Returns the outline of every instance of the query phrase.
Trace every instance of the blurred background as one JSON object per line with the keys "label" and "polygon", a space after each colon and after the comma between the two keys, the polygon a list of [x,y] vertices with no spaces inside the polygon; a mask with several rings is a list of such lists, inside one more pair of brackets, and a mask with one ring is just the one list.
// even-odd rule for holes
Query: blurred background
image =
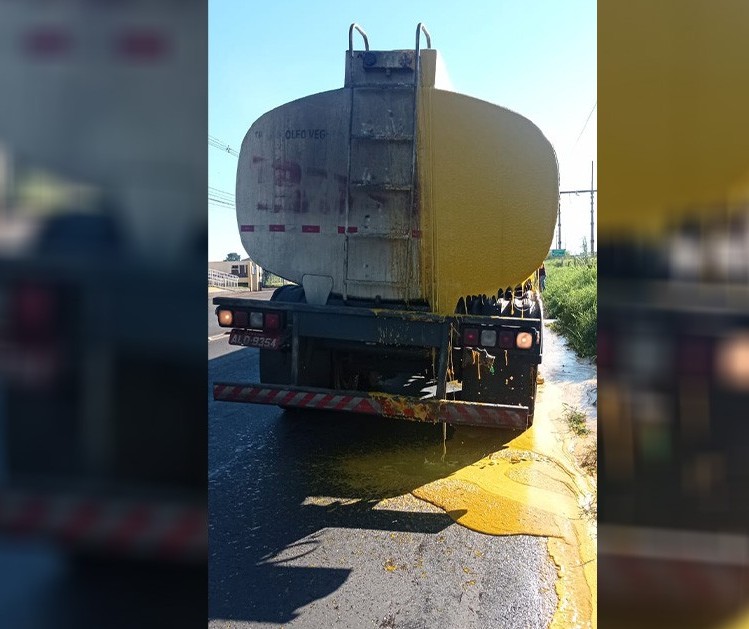
{"label": "blurred background", "polygon": [[599,617],[600,627],[692,627],[749,626],[749,236],[749,145],[746,33],[749,26],[749,4],[736,0],[680,0],[617,2],[599,1],[599,97],[600,163],[598,375],[599,381]]}
{"label": "blurred background", "polygon": [[119,1],[70,0],[17,2],[0,0],[0,534],[0,617],[4,626],[203,626],[206,620],[206,455],[204,274],[207,243],[207,8],[205,0]]}

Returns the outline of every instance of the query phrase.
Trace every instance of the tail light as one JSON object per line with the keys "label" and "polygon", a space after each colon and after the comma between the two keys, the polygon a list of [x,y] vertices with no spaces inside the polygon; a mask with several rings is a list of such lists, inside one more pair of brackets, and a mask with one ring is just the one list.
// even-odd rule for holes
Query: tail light
{"label": "tail light", "polygon": [[269,330],[277,330],[281,328],[280,319],[280,313],[265,313],[265,322],[264,329]]}
{"label": "tail light", "polygon": [[31,285],[23,285],[18,288],[16,295],[16,311],[17,321],[25,326],[32,327],[36,327],[44,325],[50,322],[52,318],[54,306],[54,300],[52,294],[42,286]]}
{"label": "tail light", "polygon": [[35,284],[22,284],[16,288],[11,298],[13,332],[23,338],[31,335],[38,338],[46,329],[47,333],[58,324],[58,305],[55,296],[50,288]]}
{"label": "tail light", "polygon": [[220,309],[217,313],[219,325],[223,327],[228,327],[232,326],[234,319],[232,310]]}
{"label": "tail light", "polygon": [[503,349],[511,349],[515,347],[515,333],[510,331],[500,331],[499,336],[499,347]]}
{"label": "tail light", "polygon": [[478,329],[472,328],[466,328],[463,332],[463,341],[465,346],[477,346],[479,343],[479,333]]}
{"label": "tail light", "polygon": [[219,308],[217,312],[219,324],[224,327],[248,328],[258,330],[279,330],[281,327],[281,313],[275,313],[252,312],[242,311],[235,311]]}
{"label": "tail light", "polygon": [[497,331],[492,329],[482,329],[480,336],[480,345],[484,347],[495,347],[497,340]]}
{"label": "tail light", "polygon": [[533,336],[530,332],[524,331],[518,333],[515,341],[517,348],[522,349],[530,349],[533,345]]}
{"label": "tail light", "polygon": [[499,330],[487,328],[466,328],[463,332],[463,340],[464,346],[478,346],[490,348],[497,347],[501,349],[519,349],[524,350],[532,348],[538,341],[538,332],[531,330],[518,331],[516,330]]}

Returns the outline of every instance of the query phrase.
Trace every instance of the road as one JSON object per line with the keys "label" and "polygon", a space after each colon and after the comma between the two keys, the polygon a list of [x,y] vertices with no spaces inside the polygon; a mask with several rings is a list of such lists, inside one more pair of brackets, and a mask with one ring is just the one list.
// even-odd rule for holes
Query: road
{"label": "road", "polygon": [[[258,381],[258,350],[231,347],[223,335],[209,342],[209,533],[210,537],[209,624],[210,628],[272,626],[307,627],[458,627],[548,627],[556,607],[556,568],[550,559],[545,538],[525,535],[494,536],[477,533],[456,523],[450,515],[410,494],[432,470],[434,480],[450,473],[440,461],[442,449],[441,430],[438,426],[342,414],[302,411],[286,412],[277,407],[214,402],[210,395],[210,381]],[[515,434],[503,431],[461,427],[447,444],[448,453],[460,443],[459,465],[468,465],[501,448]],[[396,472],[385,475],[390,485],[345,482],[351,462],[376,460],[382,453],[382,468],[396,466]],[[403,462],[387,457],[388,451],[404,452]]]}

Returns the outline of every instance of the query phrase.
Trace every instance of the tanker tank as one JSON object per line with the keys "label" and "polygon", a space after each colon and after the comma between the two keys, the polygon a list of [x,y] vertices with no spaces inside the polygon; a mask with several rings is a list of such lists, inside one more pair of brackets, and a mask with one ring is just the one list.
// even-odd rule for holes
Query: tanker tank
{"label": "tanker tank", "polygon": [[490,294],[524,282],[539,267],[550,249],[557,214],[559,187],[557,160],[551,144],[531,121],[502,107],[440,88],[438,53],[430,48],[420,50],[376,51],[347,51],[344,88],[311,95],[278,107],[260,117],[250,128],[242,143],[237,172],[236,199],[238,228],[247,254],[264,269],[305,287],[308,299],[324,304],[330,293],[349,298],[427,303],[433,312],[451,314],[460,296]]}

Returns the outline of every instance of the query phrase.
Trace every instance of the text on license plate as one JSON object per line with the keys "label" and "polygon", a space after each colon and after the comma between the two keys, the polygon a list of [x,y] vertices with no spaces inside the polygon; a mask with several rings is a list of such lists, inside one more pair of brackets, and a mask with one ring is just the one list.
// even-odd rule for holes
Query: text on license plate
{"label": "text on license plate", "polygon": [[230,333],[229,344],[238,345],[268,349],[279,349],[282,341],[280,336],[267,335],[261,332],[252,332],[235,330]]}

